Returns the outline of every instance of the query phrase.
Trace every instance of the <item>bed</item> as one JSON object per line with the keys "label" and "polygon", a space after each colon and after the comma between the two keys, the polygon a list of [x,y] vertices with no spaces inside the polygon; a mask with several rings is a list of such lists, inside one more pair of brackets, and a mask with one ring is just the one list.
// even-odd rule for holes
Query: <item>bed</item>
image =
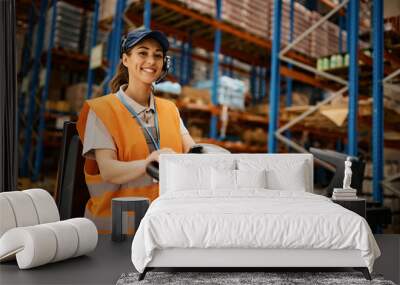
{"label": "bed", "polygon": [[191,267],[231,267],[240,270],[244,268],[297,267],[351,267],[362,271],[366,278],[370,279],[374,261],[381,254],[368,224],[364,218],[332,202],[329,198],[319,195],[313,194],[313,157],[309,154],[196,154],[175,155],[168,154],[160,157],[160,196],[151,204],[136,233],[132,245],[132,261],[135,267],[141,274],[139,279],[143,279],[147,271],[154,268]]}

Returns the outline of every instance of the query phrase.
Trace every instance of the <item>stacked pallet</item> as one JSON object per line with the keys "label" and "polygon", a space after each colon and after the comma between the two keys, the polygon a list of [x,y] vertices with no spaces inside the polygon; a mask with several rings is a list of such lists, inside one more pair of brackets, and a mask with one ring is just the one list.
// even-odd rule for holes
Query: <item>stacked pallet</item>
{"label": "stacked pallet", "polygon": [[342,34],[341,38],[342,40],[341,44],[342,46],[342,50],[346,50],[347,40],[347,32],[342,30],[341,32],[338,26],[331,22],[327,22],[328,24],[328,37],[329,41],[328,50],[329,54],[334,54],[339,52],[340,38],[340,31]]}
{"label": "stacked pallet", "polygon": [[[339,49],[339,27],[331,22],[325,21],[317,28],[311,33],[310,40],[310,55],[316,58],[338,53]],[[311,26],[315,24],[323,17],[319,13],[315,12],[311,12],[312,16]],[[347,35],[345,31],[342,31],[342,46],[344,50],[346,49],[347,39]]]}
{"label": "stacked pallet", "polygon": [[[99,21],[111,21],[114,16],[115,16],[115,12],[117,1],[118,0],[99,0]],[[134,2],[139,2],[139,0],[126,0],[126,7],[128,7]]]}
{"label": "stacked pallet", "polygon": [[385,22],[385,31],[393,31],[397,33],[400,33],[400,16],[396,16],[394,17],[386,18],[384,22]]}
{"label": "stacked pallet", "polygon": [[[219,77],[218,83],[218,87],[217,91],[218,97],[218,104],[225,105],[231,108],[244,110],[245,104],[245,95],[247,91],[248,87],[244,81],[239,79],[232,78],[223,75]],[[205,80],[203,81],[196,82],[195,87],[201,89],[208,89],[211,95],[213,84],[212,80]]]}
{"label": "stacked pallet", "polygon": [[[296,2],[294,5],[294,16],[293,31],[292,40],[293,40],[302,34],[311,27],[312,23],[312,12],[307,9],[302,5]],[[291,1],[287,0],[282,1],[281,24],[281,44],[285,46],[289,44],[290,26],[290,2]],[[309,54],[311,44],[310,37],[307,37],[294,46],[293,49],[304,54]],[[274,24],[274,18],[273,7],[274,5],[271,1],[271,31],[270,38],[272,39],[273,28]]]}
{"label": "stacked pallet", "polygon": [[[328,37],[329,30],[328,23],[324,22],[310,34],[310,55],[313,57],[320,57],[331,54],[329,52],[329,35]],[[314,24],[320,20],[321,16],[320,14],[316,12],[312,12],[312,24]]]}
{"label": "stacked pallet", "polygon": [[241,28],[246,31],[261,37],[264,38],[269,38],[270,22],[269,16],[270,12],[270,1],[260,0],[227,0],[223,2],[222,13],[222,20],[226,21],[233,25]]}
{"label": "stacked pallet", "polygon": [[[199,81],[206,80],[212,77],[212,66],[210,63],[198,60],[193,60],[192,65],[192,78],[191,78],[193,82],[197,82]],[[195,53],[197,52],[195,51],[194,51]]]}
{"label": "stacked pallet", "polygon": [[[339,34],[341,29],[335,24],[329,21],[326,21],[311,33],[311,40],[310,55],[315,58],[323,57],[325,56],[339,53],[339,46],[340,38]],[[347,51],[347,32],[344,30],[342,30],[342,51]],[[318,12],[312,12],[312,25],[318,22],[322,17]],[[368,43],[359,40],[359,48],[362,49],[368,48]]]}
{"label": "stacked pallet", "polygon": [[218,83],[218,100],[219,104],[228,106],[232,108],[244,109],[245,95],[246,91],[246,86],[244,82],[238,79],[234,79],[227,76],[221,76]]}
{"label": "stacked pallet", "polygon": [[[188,8],[199,11],[202,14],[208,15],[215,18],[216,14],[215,1],[203,0],[180,0],[180,2],[184,3]],[[225,1],[223,5],[224,7],[225,3]]]}
{"label": "stacked pallet", "polygon": [[[93,12],[88,12],[85,18],[85,27],[84,34],[85,32],[83,48],[82,52],[87,55],[89,54],[89,50],[91,46],[92,37],[93,21]],[[98,28],[97,32],[96,45],[101,44],[103,44],[103,51],[107,51],[107,32],[104,31]],[[105,52],[103,52],[103,53],[105,57]]]}
{"label": "stacked pallet", "polygon": [[359,32],[360,35],[367,33],[371,30],[372,8],[372,1],[366,1],[368,2],[360,1],[360,8],[359,17],[360,21]]}
{"label": "stacked pallet", "polygon": [[[72,51],[75,52],[80,52],[81,32],[83,22],[83,9],[74,6],[68,3],[60,1],[57,1],[55,5],[57,5],[57,13],[55,25],[54,29],[54,47]],[[49,9],[47,13],[45,35],[44,50],[47,50],[50,37],[51,28],[52,22],[52,9]]]}
{"label": "stacked pallet", "polygon": [[[221,16],[222,21],[228,22],[232,25],[242,29],[247,32],[254,34],[263,38],[269,38],[269,18],[270,0],[267,1],[263,0],[225,0],[222,5]],[[216,17],[216,12],[215,1],[203,0],[181,0],[188,8],[199,11],[201,13],[212,17]]]}
{"label": "stacked pallet", "polygon": [[242,132],[241,135],[241,139],[245,144],[255,146],[261,146],[261,147],[265,145],[267,140],[267,133],[265,129],[266,128],[262,128],[258,127],[259,128],[252,129],[248,129]]}
{"label": "stacked pallet", "polygon": [[[204,49],[200,48],[193,48],[192,53],[194,56],[192,59],[192,66],[191,81],[194,85],[197,82],[204,81],[208,79],[212,78],[213,72],[212,70],[213,66],[212,64],[214,56],[213,52],[208,52]],[[232,70],[239,69],[244,72],[237,72],[233,71],[234,77],[241,80],[245,82],[246,86],[248,86],[249,77],[248,74],[250,73],[251,67],[250,65],[239,61],[235,59],[232,63]],[[221,76],[228,73],[224,73],[224,69],[226,71],[230,68],[225,65],[223,66],[225,55],[220,54],[219,59],[220,64],[219,75]],[[175,75],[180,76],[180,53],[172,52],[173,57],[175,58],[176,71]]]}
{"label": "stacked pallet", "polygon": [[[274,19],[274,0],[224,0],[221,9],[221,20],[250,33],[266,39],[272,39],[272,35]],[[338,53],[339,49],[339,41],[341,37],[343,52],[346,48],[347,36],[344,30],[339,38],[340,29],[337,25],[329,21],[325,21],[307,37],[292,48],[294,50],[312,57],[317,58],[333,54]],[[302,34],[323,17],[319,13],[309,10],[299,3],[294,2],[294,21],[293,40]],[[185,6],[200,13],[214,18],[216,14],[216,10],[215,1],[203,0],[178,0]],[[281,42],[283,46],[289,44],[290,24],[290,0],[282,0]],[[116,0],[100,0],[100,20],[111,19],[115,13]],[[364,3],[361,7],[363,12],[361,16],[368,12],[368,6]],[[134,2],[139,2],[139,0],[127,0],[127,6]],[[364,48],[368,46],[366,43],[360,42],[360,48]]]}

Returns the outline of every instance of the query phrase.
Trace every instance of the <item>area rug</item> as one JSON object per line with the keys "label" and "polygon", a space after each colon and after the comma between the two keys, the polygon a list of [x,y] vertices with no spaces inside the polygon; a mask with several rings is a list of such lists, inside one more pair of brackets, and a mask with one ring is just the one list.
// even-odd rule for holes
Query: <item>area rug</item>
{"label": "area rug", "polygon": [[122,274],[116,285],[151,284],[161,285],[166,284],[176,285],[197,284],[230,285],[235,284],[239,285],[248,284],[262,284],[273,285],[277,284],[282,285],[308,284],[341,285],[375,284],[378,285],[395,285],[393,281],[384,280],[382,276],[372,274],[373,281],[366,280],[361,272],[148,272],[144,280],[138,281],[139,273],[132,273]]}

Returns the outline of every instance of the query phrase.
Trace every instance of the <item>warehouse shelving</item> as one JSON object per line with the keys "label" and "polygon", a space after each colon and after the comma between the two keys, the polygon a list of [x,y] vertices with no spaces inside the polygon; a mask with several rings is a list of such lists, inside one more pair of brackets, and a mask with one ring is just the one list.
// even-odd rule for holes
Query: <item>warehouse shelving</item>
{"label": "warehouse shelving", "polygon": [[[274,62],[274,67],[271,71],[272,79],[270,87],[271,100],[269,116],[259,116],[242,112],[230,111],[230,121],[244,122],[270,129],[269,138],[265,143],[265,147],[249,148],[244,145],[232,147],[229,142],[220,141],[216,139],[217,116],[221,114],[221,108],[217,106],[216,98],[217,72],[212,77],[214,81],[214,91],[212,91],[212,105],[201,106],[190,103],[177,102],[178,107],[184,112],[201,112],[208,118],[215,116],[211,127],[210,138],[201,140],[227,146],[233,151],[250,152],[256,151],[265,152],[268,140],[270,153],[276,151],[278,146],[275,142],[276,135],[285,142],[291,142],[286,132],[290,127],[294,138],[299,132],[308,131],[321,138],[338,139],[349,144],[350,154],[357,155],[357,141],[369,143],[368,139],[357,135],[358,123],[370,124],[372,116],[374,121],[374,132],[381,126],[373,145],[373,160],[377,162],[377,172],[382,165],[382,155],[379,150],[388,145],[396,146],[396,141],[384,140],[380,133],[383,129],[383,120],[379,119],[383,106],[376,106],[375,102],[382,100],[379,94],[379,79],[394,73],[399,66],[400,60],[395,52],[382,51],[385,60],[394,64],[384,66],[383,75],[379,75],[379,66],[384,64],[379,59],[380,52],[373,54],[373,58],[363,53],[356,45],[355,41],[350,45],[353,70],[349,73],[347,68],[337,69],[315,74],[316,59],[289,49],[284,55],[280,47],[280,40],[274,42],[256,35],[230,23],[199,12],[178,1],[155,0],[134,1],[127,7],[126,0],[118,0],[116,4],[116,12],[115,17],[93,22],[93,35],[97,35],[97,29],[112,31],[108,41],[118,44],[124,25],[144,26],[162,30],[183,44],[179,47],[172,42],[171,52],[181,54],[186,59],[181,62],[183,70],[191,71],[191,61],[196,60],[209,63],[214,65],[214,71],[231,69],[234,73],[247,75],[248,71],[237,67],[231,68],[230,60],[235,59],[254,66],[251,72],[253,78],[265,78],[265,71]],[[343,94],[347,92],[342,86],[349,85],[351,104],[347,135],[343,128],[329,129],[322,126],[313,127],[303,123],[291,124],[287,118],[292,116],[293,112],[279,107],[280,88],[282,84],[280,76],[286,77],[286,107],[291,105],[292,80],[337,94]],[[357,81],[358,75],[363,74],[367,79],[371,72],[374,74],[374,115],[362,116],[356,114],[362,111],[358,106],[358,99],[367,92],[363,80]],[[332,15],[337,11],[340,16],[352,19],[351,30],[358,38],[355,9],[357,4],[355,0],[344,0],[338,5],[328,0],[320,0],[320,2],[333,10],[327,14]],[[58,62],[67,65],[75,66],[84,69],[88,67],[89,57],[60,50],[52,49],[53,62]],[[109,53],[102,66],[108,66],[108,76],[103,84],[107,83],[119,60],[118,49],[109,45],[109,49],[115,51]],[[378,173],[374,173],[374,198],[379,201],[380,182],[383,177]],[[88,68],[88,99],[91,95],[90,88],[94,81],[94,70]],[[208,56],[200,56],[192,52],[195,46],[207,50]],[[92,6],[95,20],[99,15],[99,0],[94,0]],[[315,113],[319,107],[307,108],[305,115]],[[223,8],[223,1],[217,0],[214,5],[217,10]],[[259,86],[251,88],[263,93],[261,85],[252,81],[251,85]],[[293,39],[293,30],[289,36],[289,41],[295,44],[299,37]],[[365,65],[359,70],[356,66],[359,58]],[[378,17],[374,24],[374,30],[381,21]],[[219,54],[227,56],[220,63]],[[290,23],[292,31],[294,22],[291,15]],[[188,78],[180,78],[182,83],[187,83]],[[96,38],[92,37],[92,48],[96,43]],[[290,2],[292,15],[294,0]],[[373,43],[378,44],[379,39],[374,39]],[[179,76],[175,75],[172,79],[176,80]],[[338,47],[340,52],[345,47]],[[351,8],[346,7],[348,1]],[[390,127],[396,130],[396,125]],[[297,147],[289,143],[292,148]],[[274,44],[279,47],[274,49]],[[276,24],[280,21],[276,18]]]}
{"label": "warehouse shelving", "polygon": [[[33,146],[31,141],[33,133],[38,141],[42,140],[33,132],[33,125],[36,101],[37,92],[36,88],[39,83],[39,75],[41,63],[41,55],[44,43],[44,33],[46,17],[47,7],[47,1],[41,1],[40,6],[39,19],[37,24],[38,26],[33,66],[32,67],[32,78],[30,83],[29,94],[29,99],[28,112],[26,121],[23,153],[21,166],[22,166],[21,172],[22,176],[29,176],[29,166],[34,167],[33,165],[30,165],[31,147]],[[47,57],[51,60],[51,56]],[[51,46],[49,50],[51,50]]]}
{"label": "warehouse shelving", "polygon": [[[357,118],[358,84],[358,74],[357,63],[359,58],[368,64],[372,66],[372,60],[370,57],[363,54],[357,48],[355,40],[351,46],[352,70],[349,74],[350,82],[350,87],[349,85],[351,102],[350,113],[351,111],[348,133],[350,144],[350,154],[357,155],[357,142],[358,138],[356,134]],[[297,71],[290,70],[290,69],[281,65],[280,72],[276,72],[272,71],[272,74],[280,74],[290,76],[294,73],[299,76],[296,79],[318,87],[324,88],[329,87],[333,90],[338,90],[338,85],[328,85],[317,81],[314,77],[305,75]],[[357,3],[354,1],[350,1],[353,6],[350,10],[350,17],[353,21],[351,28],[353,32],[353,39],[357,39],[358,27],[354,19],[358,19],[357,15],[354,15],[352,11],[357,11]],[[159,28],[165,30],[169,30],[176,35],[177,32],[166,26],[171,23],[157,23],[157,15],[152,23],[155,28]],[[191,15],[190,12],[184,10],[184,8],[173,7],[173,5],[163,5],[162,1],[153,1],[164,7],[168,7],[173,10],[178,11],[182,10],[187,15]],[[346,81],[337,76],[332,76],[328,74],[323,75],[327,75],[330,79],[338,82],[347,85]],[[346,4],[344,1],[341,7],[337,7],[329,14],[332,15],[337,11],[341,11]],[[336,94],[341,94],[346,92],[347,88],[339,90],[341,91]],[[209,36],[208,41],[212,41],[212,33],[208,33]],[[219,28],[221,27],[214,23],[216,22],[210,22],[209,25],[214,25]],[[200,15],[197,19],[207,23],[207,20],[203,19],[202,20]],[[309,65],[306,67],[308,71],[314,71],[309,67],[313,65]],[[228,28],[224,27],[224,32],[229,32]],[[176,22],[181,22],[183,21],[180,17]],[[375,146],[374,149],[382,149],[382,145],[380,148]],[[140,16],[135,18],[140,22]],[[267,45],[263,44],[259,44],[265,48]],[[277,84],[271,84],[271,86],[280,86]],[[268,43],[268,51],[270,49],[270,43]],[[375,61],[377,61],[377,57],[374,53]],[[207,47],[204,43],[202,47],[207,48]],[[274,136],[274,131],[269,132]],[[162,13],[166,13],[163,9],[161,9]],[[385,54],[385,58],[391,55]],[[273,137],[268,141],[274,141]],[[212,46],[208,46],[209,51]],[[273,110],[269,114],[274,114]],[[280,95],[278,91],[276,96]],[[228,54],[229,51],[223,52]],[[237,58],[241,58],[239,54]],[[278,116],[270,116],[274,118]],[[162,22],[163,18],[159,20]],[[288,61],[293,64],[294,62]],[[299,67],[305,67],[303,65]],[[325,103],[330,100],[323,102]]]}
{"label": "warehouse shelving", "polygon": [[[21,63],[20,66],[20,70],[18,74],[19,80],[22,84],[23,79],[27,77],[30,68],[31,62],[31,58],[30,60],[32,41],[33,27],[36,20],[36,12],[34,6],[30,3],[31,4],[29,7],[25,7],[29,14],[28,18],[26,21],[28,24],[27,31],[25,32]],[[26,87],[24,91],[23,88],[19,88],[18,93],[18,133],[26,126],[26,119],[23,113],[25,102],[23,99],[24,95],[28,91]],[[18,20],[23,21],[23,18]]]}
{"label": "warehouse shelving", "polygon": [[[292,45],[296,44],[316,27],[318,23],[312,27],[303,35],[297,38],[293,44],[288,46],[278,53],[277,49],[273,50],[272,59],[272,74],[278,74],[279,67],[277,63],[280,59],[329,79],[335,81],[344,85],[344,87],[317,105],[309,109],[297,118],[278,129],[274,128],[274,124],[270,124],[269,141],[271,150],[275,147],[274,141],[275,137],[300,151],[305,151],[305,149],[286,138],[281,134],[314,112],[321,106],[329,102],[339,95],[349,90],[349,118],[348,129],[349,155],[357,155],[358,136],[357,131],[358,95],[359,91],[358,74],[358,60],[359,52],[357,47],[358,31],[358,0],[351,0],[349,1],[343,1],[318,22],[321,23],[343,7],[349,2],[348,8],[351,21],[350,26],[350,40],[354,40],[349,45],[350,53],[349,76],[348,74],[349,82],[345,81],[344,79],[326,72],[322,72],[298,62],[285,57],[284,53],[290,49]],[[373,141],[372,145],[373,151],[374,170],[373,181],[373,197],[377,202],[382,203],[382,191],[381,187],[383,163],[382,163],[384,139],[383,138],[383,106],[382,83],[386,82],[383,77],[384,71],[383,60],[384,56],[383,49],[383,10],[381,1],[373,1],[373,20],[373,59],[372,63],[373,67],[373,113],[372,117],[373,123]],[[272,102],[279,100],[279,76],[277,76],[271,87],[271,92]],[[274,33],[275,44],[279,47],[279,28]],[[270,114],[275,114],[277,111],[277,104],[271,104]],[[389,78],[397,75],[400,73],[389,69],[386,73],[390,73]],[[370,64],[367,56],[363,56],[362,60]],[[278,21],[274,24],[279,24],[279,16],[274,20]],[[280,13],[278,6],[274,13]],[[277,4],[279,5],[280,1],[274,1]]]}
{"label": "warehouse shelving", "polygon": [[[236,121],[240,121],[249,123],[268,124],[268,117],[266,116],[256,115],[245,112],[235,111],[228,111],[230,120]],[[201,105],[194,103],[186,103],[178,101],[176,105],[180,109],[191,111],[199,111],[211,114],[216,116],[220,115],[222,111],[221,108],[211,104],[207,105]]]}
{"label": "warehouse shelving", "polygon": [[[49,1],[41,0],[37,24],[36,42],[34,47],[35,51],[33,60],[27,60],[27,65],[31,67],[32,77],[29,81],[28,72],[24,73],[25,77],[25,81],[29,82],[29,87],[25,87],[29,93],[28,100],[28,105],[24,106],[25,99],[20,96],[20,122],[25,124],[19,128],[24,130],[24,134],[20,136],[20,140],[23,145],[20,167],[20,171],[21,177],[29,177],[33,181],[37,181],[40,175],[43,158],[44,145],[60,146],[47,138],[58,138],[59,143],[60,131],[56,135],[54,131],[46,131],[46,121],[52,119],[67,115],[75,116],[75,113],[56,113],[46,109],[46,104],[49,91],[50,78],[50,74],[54,65],[60,65],[66,67],[72,71],[79,72],[86,69],[88,65],[88,57],[78,53],[54,47],[54,41],[55,23],[57,15],[57,0],[50,1],[51,10],[48,10]],[[46,14],[51,11],[50,35],[47,47],[44,47],[44,43],[46,20]],[[88,9],[88,4],[79,1],[69,0],[69,3],[73,3],[81,8]],[[35,12],[39,1],[31,1],[31,9]],[[34,22],[30,22],[28,30],[32,31]],[[27,43],[33,41],[28,38]],[[41,66],[45,68],[41,72]],[[23,115],[27,113],[26,117]]]}
{"label": "warehouse shelving", "polygon": [[[211,51],[213,47],[211,43],[214,38],[214,29],[218,29],[224,32],[225,38],[222,39],[221,48],[221,52],[247,62],[255,56],[250,56],[244,51],[251,51],[253,55],[258,46],[258,52],[265,56],[265,48],[268,52],[271,48],[271,42],[257,37],[239,29],[232,29],[233,27],[227,23],[222,23],[206,15],[202,15],[191,10],[175,1],[167,1],[158,0],[152,1],[151,16],[151,23],[152,27],[161,29],[173,35],[177,38],[184,39],[187,37],[187,25],[197,31],[192,36],[193,45],[201,47]],[[330,85],[322,81],[316,80],[314,76],[307,75],[307,72],[301,72],[282,66],[279,71],[284,75],[290,77],[295,77],[295,79],[324,89],[328,87],[332,90],[337,90],[338,86],[334,84]],[[143,16],[147,1],[135,1],[127,10],[125,16],[131,20],[135,24],[140,25],[143,21]],[[224,41],[229,41],[231,44],[239,41],[243,43],[241,52],[230,53],[230,50],[224,46]],[[297,53],[291,53],[290,56],[303,62],[311,63],[312,59],[302,56]],[[111,20],[106,20],[100,23],[106,26],[110,24]],[[337,8],[332,13],[342,10],[346,3]],[[331,76],[330,78],[338,79],[339,82],[344,83],[344,81]],[[327,4],[332,6],[332,3],[328,1],[323,1]],[[179,29],[174,28],[174,25],[178,25]],[[199,34],[204,37],[198,37]]]}
{"label": "warehouse shelving", "polygon": [[[214,51],[214,31],[219,28],[223,33],[221,41],[221,48],[220,53],[250,64],[253,64],[260,59],[264,66],[267,66],[267,58],[271,48],[271,42],[233,26],[228,23],[220,22],[206,15],[202,15],[174,1],[157,0],[153,0],[151,11],[151,27],[162,30],[169,35],[183,41],[187,40],[187,31],[193,30],[192,41],[193,46],[199,47],[209,51]],[[141,26],[143,22],[143,15],[146,1],[136,1],[126,9],[125,17],[137,26]],[[302,73],[291,71],[285,67],[281,71],[282,76],[295,77],[297,81],[302,81],[306,80],[308,84],[314,84],[318,87],[324,86],[313,76]],[[297,52],[289,52],[288,56],[313,66],[316,61],[305,55],[300,54]],[[109,29],[113,19],[100,21],[99,25],[103,28]],[[179,28],[174,28],[176,24]],[[171,15],[171,17],[166,16]]]}
{"label": "warehouse shelving", "polygon": [[[152,28],[160,29],[169,34],[182,41],[187,40],[189,30],[195,31],[191,33],[191,43],[195,46],[203,48],[209,51],[217,50],[219,52],[214,52],[214,66],[219,66],[218,55],[220,51],[226,55],[233,57],[247,63],[254,64],[256,60],[263,59],[261,65],[266,66],[268,54],[271,48],[271,43],[270,41],[251,34],[227,23],[214,19],[207,15],[202,15],[175,1],[170,1],[156,0],[151,2],[151,9],[148,1],[136,1],[127,8],[119,6],[125,2],[123,0],[116,3],[116,14],[114,18],[104,20],[99,23],[100,27],[108,29],[112,26],[117,27],[116,22],[122,21],[121,19],[125,18],[139,27],[144,22],[151,23]],[[285,76],[322,88],[338,89],[334,84],[328,84],[317,79],[314,76],[288,67],[282,66],[281,73]],[[314,65],[314,60],[297,52],[289,52],[289,56],[311,65]],[[212,120],[210,136],[216,138],[216,123],[215,118]],[[216,1],[216,5],[217,11],[220,7],[221,1]],[[224,33],[219,43],[219,31],[225,32]],[[151,21],[144,19],[144,15],[151,16]],[[214,105],[216,95],[213,95],[212,98]],[[218,76],[213,76],[214,81],[218,79]],[[229,47],[235,45],[235,50]],[[218,85],[215,81],[213,86]],[[219,70],[215,67],[213,70]],[[213,90],[213,94],[217,92]],[[146,12],[147,9],[151,10]],[[112,69],[110,71],[112,75]]]}
{"label": "warehouse shelving", "polygon": [[222,147],[227,149],[232,152],[243,153],[261,153],[265,151],[265,147],[261,146],[249,146],[244,144],[240,142],[228,142],[207,138],[202,138],[198,139],[199,143],[208,143],[218,145]]}

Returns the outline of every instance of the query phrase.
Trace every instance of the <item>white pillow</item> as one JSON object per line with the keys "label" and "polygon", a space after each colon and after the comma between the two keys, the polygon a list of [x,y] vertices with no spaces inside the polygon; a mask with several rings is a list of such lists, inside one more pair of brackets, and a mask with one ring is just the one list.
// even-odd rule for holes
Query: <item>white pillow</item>
{"label": "white pillow", "polygon": [[308,181],[309,171],[306,161],[294,161],[290,159],[277,159],[241,159],[237,161],[239,170],[259,171],[261,169],[266,169],[267,188],[273,190],[305,191],[312,182]]}
{"label": "white pillow", "polygon": [[183,191],[205,189],[211,189],[211,177],[210,173],[211,171],[211,167],[200,166],[190,166],[173,163],[169,163],[169,167],[168,171],[169,175],[167,182],[168,191]]}
{"label": "white pillow", "polygon": [[284,170],[280,169],[271,169],[266,172],[267,176],[267,189],[277,190],[298,191],[306,191],[306,186],[307,184],[304,163],[294,164],[290,171],[290,176]]}
{"label": "white pillow", "polygon": [[259,171],[255,170],[236,170],[236,175],[237,187],[240,188],[267,188],[267,178],[266,173],[268,172],[264,169]]}
{"label": "white pillow", "polygon": [[217,169],[213,168],[211,172],[212,182],[212,189],[217,191],[226,190],[232,191],[237,190],[243,188],[267,188],[266,170],[241,170]]}
{"label": "white pillow", "polygon": [[211,174],[212,188],[214,190],[230,190],[228,191],[236,190],[236,170],[226,169],[220,169],[212,168]]}

